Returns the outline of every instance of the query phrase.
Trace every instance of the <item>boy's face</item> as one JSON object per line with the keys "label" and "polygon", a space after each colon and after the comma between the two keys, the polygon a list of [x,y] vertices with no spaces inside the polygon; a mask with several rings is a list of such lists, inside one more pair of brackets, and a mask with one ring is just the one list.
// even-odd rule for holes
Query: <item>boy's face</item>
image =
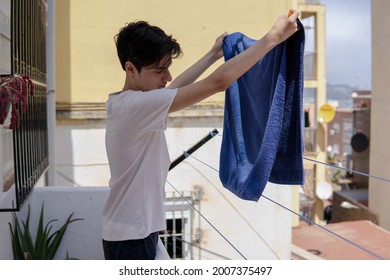
{"label": "boy's face", "polygon": [[157,66],[155,65],[144,67],[137,74],[135,78],[135,84],[137,85],[138,89],[143,91],[147,91],[160,88],[165,88],[168,82],[172,81],[172,77],[169,71],[169,68],[172,62],[171,58],[168,54],[167,56],[163,58]]}

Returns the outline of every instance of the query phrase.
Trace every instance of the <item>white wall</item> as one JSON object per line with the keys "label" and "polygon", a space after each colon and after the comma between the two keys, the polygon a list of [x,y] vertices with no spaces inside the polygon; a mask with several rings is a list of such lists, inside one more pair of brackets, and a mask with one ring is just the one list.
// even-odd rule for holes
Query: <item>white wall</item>
{"label": "white wall", "polygon": [[[87,260],[103,259],[103,254],[101,242],[101,211],[108,192],[108,187],[85,187],[81,188],[73,187],[36,187],[33,191],[19,213],[18,214],[19,218],[25,220],[29,203],[31,210],[31,219],[30,224],[32,233],[35,235],[42,203],[44,202],[45,211],[44,216],[45,223],[53,219],[58,219],[58,222],[53,223],[53,232],[64,224],[69,215],[74,212],[73,218],[80,218],[84,219],[70,224],[64,237],[62,244],[57,253],[56,259],[65,259],[67,250],[70,257]],[[11,213],[0,213],[0,259],[13,259],[8,223],[12,220]]]}
{"label": "white wall", "polygon": [[0,212],[0,259],[4,260],[13,259],[12,250],[11,240],[9,228],[8,223],[12,221],[12,217],[10,213],[6,212],[2,212],[1,214]]}
{"label": "white wall", "polygon": [[[291,217],[288,212],[262,198],[259,202],[247,202],[237,198],[221,188],[208,185],[206,191],[205,200],[202,204],[202,213],[240,252],[246,259],[289,259],[291,250]],[[101,211],[108,192],[108,187],[36,187],[18,214],[21,219],[25,219],[29,203],[31,208],[31,231],[35,234],[42,202],[45,201],[45,222],[54,219],[59,219],[54,224],[54,229],[60,227],[69,215],[74,211],[74,218],[82,218],[82,221],[77,221],[69,225],[61,246],[55,259],[65,259],[67,250],[70,257],[86,260],[103,259],[103,255],[101,243]],[[210,226],[203,219],[202,224],[204,235],[202,244],[203,248],[220,254],[232,259],[243,259],[240,255]],[[11,219],[11,213],[0,213],[0,259],[13,259],[8,223]],[[277,186],[272,184],[266,187],[265,195],[288,207],[291,207],[291,188],[287,186]],[[219,259],[214,256],[202,251],[202,259]],[[180,183],[177,181],[171,181],[174,185]]]}
{"label": "white wall", "polygon": [[[21,217],[25,217],[28,203],[35,214],[39,213],[42,201],[45,201],[46,219],[59,218],[61,223],[74,211],[76,216],[85,219],[70,225],[57,257],[64,258],[68,249],[70,257],[85,259],[103,259],[101,245],[101,212],[108,190],[109,173],[104,151],[104,128],[102,124],[91,126],[79,125],[57,127],[57,155],[58,167],[82,185],[96,187],[73,187],[71,183],[66,187],[40,187],[35,189],[20,213]],[[169,182],[180,191],[194,190],[195,186],[200,186],[205,190],[201,204],[201,212],[238,250],[246,259],[289,259],[291,250],[291,213],[264,198],[257,202],[245,201],[237,197],[221,185],[218,172],[210,167],[219,170],[219,156],[222,137],[217,135],[206,143],[190,157],[169,172],[168,177]],[[183,128],[168,128],[166,133],[172,162],[216,127],[194,127],[188,126]],[[242,259],[241,255],[213,228],[202,218],[199,223],[203,233],[201,247],[230,259]],[[292,209],[292,187],[268,184],[263,194],[288,208]],[[8,225],[10,218],[9,213],[0,213],[0,259],[12,258]],[[217,255],[201,251],[201,259],[219,259]],[[176,191],[167,183],[166,192]],[[198,226],[199,217],[195,211],[195,226]],[[194,259],[198,259],[198,250],[194,248]],[[221,136],[223,132],[221,128],[217,127]]]}
{"label": "white wall", "polygon": [[[216,136],[210,140],[179,165],[169,172],[168,181],[179,191],[193,190],[195,186],[202,186],[204,191],[203,201],[201,203],[201,212],[240,252],[246,259],[289,259],[291,251],[291,230],[292,224],[291,213],[262,197],[258,202],[242,200],[226,189],[221,185],[218,173],[219,167],[219,156],[222,137]],[[214,127],[206,127],[202,128],[182,128],[168,129],[167,135],[168,143],[172,143],[170,147],[172,160],[212,131]],[[202,247],[231,259],[242,259],[241,255],[227,243],[225,239],[202,218],[201,225],[204,236],[201,243]],[[292,208],[292,186],[282,186],[268,183],[263,194],[290,209]],[[216,256],[202,252],[202,259],[215,259]],[[165,191],[175,191],[168,183]],[[220,135],[224,132],[218,128]]]}
{"label": "white wall", "polygon": [[57,184],[71,186],[77,185],[84,186],[108,186],[109,172],[105,148],[105,123],[92,122],[87,124],[69,125],[57,125],[56,130],[56,149],[57,173]]}

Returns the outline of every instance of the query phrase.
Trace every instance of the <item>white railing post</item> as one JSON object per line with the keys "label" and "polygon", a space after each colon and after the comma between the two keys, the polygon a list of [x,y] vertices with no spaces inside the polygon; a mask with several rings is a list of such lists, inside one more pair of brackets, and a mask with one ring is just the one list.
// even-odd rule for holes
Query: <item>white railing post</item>
{"label": "white railing post", "polygon": [[55,87],[55,0],[47,0],[46,33],[46,58],[47,80],[47,107],[48,139],[48,154],[49,164],[48,171],[47,182],[49,186],[56,186],[56,156],[55,158],[56,151],[55,146],[56,138],[55,140],[56,132],[55,134],[56,124],[56,110]]}

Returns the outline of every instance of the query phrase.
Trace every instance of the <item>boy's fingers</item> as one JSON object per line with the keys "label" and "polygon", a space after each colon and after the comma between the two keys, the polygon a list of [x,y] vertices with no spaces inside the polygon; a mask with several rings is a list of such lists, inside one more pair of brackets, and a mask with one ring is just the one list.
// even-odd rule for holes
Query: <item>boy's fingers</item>
{"label": "boy's fingers", "polygon": [[290,18],[295,21],[295,26],[296,30],[299,30],[299,27],[297,23],[296,22],[297,19],[299,15],[299,12],[293,9],[290,9],[288,13],[288,18],[292,17]]}
{"label": "boy's fingers", "polygon": [[300,13],[296,10],[292,9],[290,9],[288,13],[288,17],[292,17],[294,20],[298,18],[299,14]]}

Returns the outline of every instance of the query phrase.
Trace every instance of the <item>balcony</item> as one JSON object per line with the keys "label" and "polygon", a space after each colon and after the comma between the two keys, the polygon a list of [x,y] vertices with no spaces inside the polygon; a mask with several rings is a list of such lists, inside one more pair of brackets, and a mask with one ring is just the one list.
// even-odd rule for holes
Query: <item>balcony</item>
{"label": "balcony", "polygon": [[317,53],[315,52],[305,52],[304,57],[304,76],[305,80],[314,80],[317,78],[316,63],[317,57]]}
{"label": "balcony", "polygon": [[[72,223],[67,230],[59,250],[56,255],[56,259],[65,259],[68,251],[70,258],[97,260],[98,259],[103,259],[103,253],[101,243],[101,218],[102,208],[108,194],[108,187],[84,187],[80,188],[72,187],[35,187],[26,203],[17,214],[20,219],[25,219],[29,205],[31,209],[31,217],[30,224],[31,232],[35,235],[40,210],[44,201],[45,203],[44,221],[55,219],[59,220],[52,223],[54,231],[61,226],[69,215],[74,212],[73,218],[82,218],[83,220]],[[0,252],[0,259],[7,259],[12,260],[13,256],[8,224],[12,222],[12,216],[10,212],[0,213],[0,241],[2,245]],[[3,193],[0,199],[6,198]]]}
{"label": "balcony", "polygon": [[317,129],[312,127],[305,127],[303,132],[304,136],[304,150],[305,154],[308,153],[308,154],[317,152],[316,151],[317,137]]}

